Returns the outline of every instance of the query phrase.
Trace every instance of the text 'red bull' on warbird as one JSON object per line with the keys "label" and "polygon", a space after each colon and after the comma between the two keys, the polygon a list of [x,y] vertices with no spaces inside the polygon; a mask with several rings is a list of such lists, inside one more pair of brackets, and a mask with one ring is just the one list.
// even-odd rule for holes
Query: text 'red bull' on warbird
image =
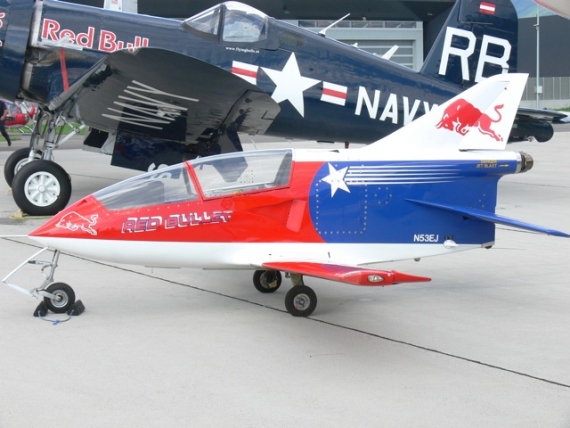
{"label": "text 'red bull' on warbird", "polygon": [[[498,181],[502,176],[529,171],[534,163],[526,153],[506,151],[504,135],[508,136],[526,80],[526,75],[506,74],[489,78],[404,128],[376,143],[359,149],[335,150],[313,149],[285,149],[227,154],[197,159],[123,181],[84,198],[57,215],[29,235],[32,240],[54,251],[48,282],[52,281],[60,251],[101,261],[160,267],[190,267],[228,269],[255,269],[254,284],[261,292],[275,292],[281,284],[281,271],[290,274],[294,286],[286,293],[285,306],[292,315],[308,316],[315,310],[317,300],[314,291],[303,283],[305,275],[362,286],[384,286],[398,283],[430,281],[426,277],[367,266],[376,263],[446,254],[469,249],[494,246],[496,224],[565,237],[565,233],[500,216],[495,213]],[[29,292],[10,281],[11,274],[3,280],[16,289],[43,299],[53,311],[66,311],[75,299],[74,291],[64,283],[45,284]],[[502,116],[487,127],[489,119],[499,109]]]}

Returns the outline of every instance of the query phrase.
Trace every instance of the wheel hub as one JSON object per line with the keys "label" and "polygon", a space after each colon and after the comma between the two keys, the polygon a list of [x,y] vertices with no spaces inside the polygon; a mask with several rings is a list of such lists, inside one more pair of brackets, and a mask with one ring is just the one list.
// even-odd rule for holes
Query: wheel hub
{"label": "wheel hub", "polygon": [[65,306],[67,304],[68,300],[67,296],[64,292],[60,291],[56,291],[54,294],[55,297],[51,299],[54,305],[54,306],[61,307]]}
{"label": "wheel hub", "polygon": [[293,302],[295,309],[300,310],[304,310],[308,308],[310,304],[310,298],[305,294],[300,294],[295,297],[295,298]]}
{"label": "wheel hub", "polygon": [[58,199],[61,190],[59,182],[55,176],[47,172],[37,172],[29,177],[25,184],[25,192],[27,199],[35,205],[43,207],[51,205]]}

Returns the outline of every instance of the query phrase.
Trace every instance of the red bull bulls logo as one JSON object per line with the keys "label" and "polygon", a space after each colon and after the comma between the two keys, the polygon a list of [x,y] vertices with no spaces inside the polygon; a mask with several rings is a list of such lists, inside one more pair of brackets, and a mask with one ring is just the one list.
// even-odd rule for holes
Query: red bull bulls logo
{"label": "red bull bulls logo", "polygon": [[97,235],[97,231],[92,227],[96,225],[98,216],[97,214],[89,216],[91,217],[90,221],[87,217],[82,216],[75,212],[70,212],[62,217],[56,225],[56,227],[61,228],[67,229],[73,231],[81,230],[88,233],[92,235]]}
{"label": "red bull bulls logo", "polygon": [[495,119],[477,109],[474,105],[463,99],[459,99],[452,103],[445,109],[441,120],[435,127],[439,129],[442,128],[456,132],[465,136],[470,129],[475,128],[482,134],[493,138],[497,141],[502,142],[504,138],[492,129],[493,123],[498,123],[503,119],[500,111],[505,105],[498,105],[493,108],[497,114],[497,118]]}

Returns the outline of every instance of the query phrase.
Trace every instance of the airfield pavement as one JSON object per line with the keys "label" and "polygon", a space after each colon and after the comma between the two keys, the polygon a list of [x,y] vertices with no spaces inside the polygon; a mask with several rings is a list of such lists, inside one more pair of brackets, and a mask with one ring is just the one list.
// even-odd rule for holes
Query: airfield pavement
{"label": "airfield pavement", "polygon": [[[432,283],[406,284],[383,288],[362,288],[308,278],[320,301],[311,318],[295,318],[285,312],[283,298],[290,285],[286,281],[275,294],[260,294],[253,288],[250,271],[167,270],[99,263],[63,254],[55,278],[71,285],[85,305],[86,313],[56,325],[31,316],[38,302],[0,283],[0,428],[27,427],[403,427],[570,427],[570,240],[498,227],[495,247],[427,259],[386,264],[385,268],[433,277]],[[558,127],[554,139],[548,143],[524,142],[507,147],[532,153],[536,164],[531,172],[504,178],[500,185],[497,213],[570,232],[570,125]],[[130,175],[135,172],[108,166],[110,157],[81,151],[74,141],[54,154],[72,176],[74,200]],[[43,221],[9,219],[16,209],[4,180],[0,180],[0,235],[25,235]],[[0,279],[37,249],[26,239],[0,239]],[[16,278],[25,286],[39,285],[42,278],[37,267],[30,266]],[[0,146],[0,166],[13,150],[28,145],[25,136],[10,148]],[[67,317],[50,315],[53,320]]]}

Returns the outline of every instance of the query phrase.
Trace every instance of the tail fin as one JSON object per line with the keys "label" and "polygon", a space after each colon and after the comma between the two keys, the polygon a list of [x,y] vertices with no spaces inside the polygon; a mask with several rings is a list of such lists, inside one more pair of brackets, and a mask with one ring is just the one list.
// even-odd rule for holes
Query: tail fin
{"label": "tail fin", "polygon": [[416,120],[379,141],[364,148],[361,150],[404,150],[409,152],[418,149],[493,150],[504,150],[513,124],[527,79],[528,74],[503,74],[493,76],[460,94]]}
{"label": "tail fin", "polygon": [[457,0],[452,10],[428,55],[420,72],[425,74],[462,87],[469,87],[492,75],[517,71],[518,16],[510,0]]}

